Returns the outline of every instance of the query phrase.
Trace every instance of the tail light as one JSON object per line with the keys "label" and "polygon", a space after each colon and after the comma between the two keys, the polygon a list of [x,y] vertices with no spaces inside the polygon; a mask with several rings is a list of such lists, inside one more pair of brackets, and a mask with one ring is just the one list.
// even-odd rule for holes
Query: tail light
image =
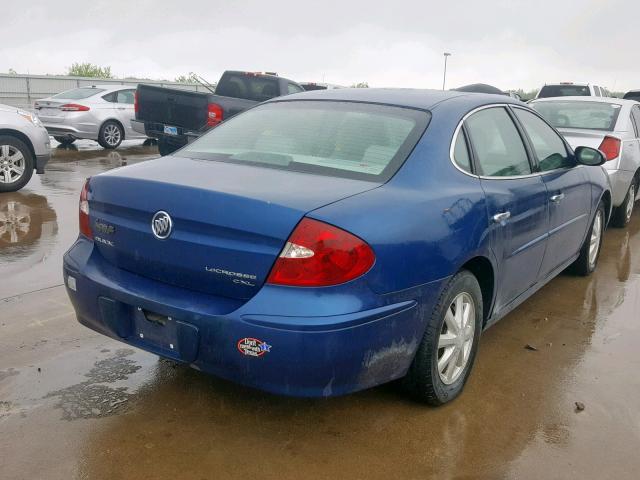
{"label": "tail light", "polygon": [[361,239],[343,230],[328,224],[308,218],[304,218],[293,231],[267,279],[267,283],[281,285],[305,287],[319,287],[336,285],[350,281],[366,273],[373,265],[375,261],[375,254],[369,245]]}
{"label": "tail light", "polygon": [[607,161],[614,160],[619,156],[621,147],[621,140],[615,137],[605,136],[602,142],[599,147],[599,150],[603,152]]}
{"label": "tail light", "polygon": [[223,111],[220,105],[213,103],[208,104],[207,125],[211,127],[218,125],[223,119]]}
{"label": "tail light", "polygon": [[138,90],[136,90],[134,94],[134,113],[136,113],[137,114],[139,110],[138,97]]}
{"label": "tail light", "polygon": [[83,187],[80,195],[79,210],[79,229],[80,233],[90,239],[93,239],[93,235],[90,224],[89,212],[90,214],[88,197],[89,179],[87,179]]}
{"label": "tail light", "polygon": [[82,105],[70,103],[68,104],[64,104],[59,108],[63,111],[73,112],[78,111],[89,111],[90,109],[89,107]]}

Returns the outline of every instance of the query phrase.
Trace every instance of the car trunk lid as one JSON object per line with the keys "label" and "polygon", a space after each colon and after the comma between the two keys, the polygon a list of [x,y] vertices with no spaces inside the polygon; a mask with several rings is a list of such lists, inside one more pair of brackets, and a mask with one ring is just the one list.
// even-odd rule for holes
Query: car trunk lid
{"label": "car trunk lid", "polygon": [[[90,185],[91,224],[97,249],[106,260],[123,269],[163,282],[202,292],[239,299],[248,299],[259,290],[291,232],[306,213],[322,206],[376,187],[377,183],[307,174],[219,162],[175,157],[163,158],[112,171],[92,178]],[[172,221],[172,232],[165,240],[158,239],[152,232],[152,219],[158,211],[168,212]]]}
{"label": "car trunk lid", "polygon": [[61,121],[65,117],[67,112],[61,110],[60,106],[70,103],[77,103],[77,100],[39,100],[34,103],[34,108],[38,117],[45,121]]}
{"label": "car trunk lid", "polygon": [[[589,148],[599,149],[605,137],[611,137],[619,139],[621,137],[614,132],[584,129],[559,128],[558,130],[574,149],[580,146],[591,147]],[[607,169],[616,169],[618,166],[618,162],[615,158],[614,161],[608,161],[602,166]]]}
{"label": "car trunk lid", "polygon": [[585,146],[598,149],[605,136],[610,134],[612,132],[582,129],[560,128],[558,130],[574,149],[579,146]]}

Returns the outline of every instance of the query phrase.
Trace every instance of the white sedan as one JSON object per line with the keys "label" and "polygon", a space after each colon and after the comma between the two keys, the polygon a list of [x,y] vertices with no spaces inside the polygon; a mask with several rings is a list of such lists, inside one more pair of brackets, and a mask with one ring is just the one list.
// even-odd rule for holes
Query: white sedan
{"label": "white sedan", "polygon": [[147,137],[131,129],[131,120],[135,118],[134,106],[135,88],[121,85],[96,85],[72,89],[50,97],[36,101],[34,107],[48,132],[59,142],[63,144],[71,144],[77,139],[88,139],[96,141],[104,148],[111,149],[117,148],[124,139],[142,139]]}
{"label": "white sedan", "polygon": [[[613,98],[585,97],[558,97],[531,101],[530,105],[556,127],[573,148],[580,146],[587,146],[601,150],[604,154],[607,161],[603,166],[609,177],[612,189],[614,213],[611,219],[612,226],[625,227],[630,220],[638,194],[638,189],[640,182],[640,103],[635,101]],[[532,137],[531,141],[535,144],[537,139]]]}

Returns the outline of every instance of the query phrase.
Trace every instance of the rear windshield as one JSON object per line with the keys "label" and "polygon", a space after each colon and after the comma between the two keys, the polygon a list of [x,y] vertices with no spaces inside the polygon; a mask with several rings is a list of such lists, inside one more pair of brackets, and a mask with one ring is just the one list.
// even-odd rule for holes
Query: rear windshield
{"label": "rear windshield", "polygon": [[629,92],[625,94],[623,98],[626,99],[631,100],[640,101],[640,91],[635,91],[637,92]]}
{"label": "rear windshield", "polygon": [[73,99],[84,99],[105,91],[104,89],[95,88],[89,87],[84,87],[82,88],[78,88],[66,91],[53,96],[50,98]]}
{"label": "rear windshield", "polygon": [[537,98],[559,97],[568,96],[590,96],[590,91],[588,86],[566,85],[545,85],[541,90]]}
{"label": "rear windshield", "polygon": [[613,131],[621,108],[621,105],[601,102],[577,101],[548,101],[544,102],[534,102],[529,105],[540,113],[547,121],[557,128],[569,128],[588,129],[608,131]]}
{"label": "rear windshield", "polygon": [[279,88],[278,79],[272,77],[243,74],[224,74],[217,86],[215,92],[218,95],[251,100],[262,102],[280,95]]}
{"label": "rear windshield", "polygon": [[181,150],[177,155],[187,157],[254,165],[285,170],[373,181],[386,181],[398,170],[423,133],[430,119],[430,113],[406,108],[357,103],[326,101],[291,101],[269,103],[249,110],[225,122]]}

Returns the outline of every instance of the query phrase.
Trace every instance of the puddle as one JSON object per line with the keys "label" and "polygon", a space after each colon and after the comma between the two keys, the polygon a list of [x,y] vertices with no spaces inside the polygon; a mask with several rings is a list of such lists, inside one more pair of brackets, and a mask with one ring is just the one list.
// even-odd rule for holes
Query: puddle
{"label": "puddle", "polygon": [[114,383],[126,380],[142,367],[129,358],[135,352],[130,349],[120,349],[115,352],[115,356],[96,362],[94,366],[85,376],[88,380],[50,393],[45,398],[58,397],[55,407],[62,410],[62,418],[69,421],[73,420],[105,417],[121,413],[127,406],[130,399],[134,396],[126,386],[113,386]]}

